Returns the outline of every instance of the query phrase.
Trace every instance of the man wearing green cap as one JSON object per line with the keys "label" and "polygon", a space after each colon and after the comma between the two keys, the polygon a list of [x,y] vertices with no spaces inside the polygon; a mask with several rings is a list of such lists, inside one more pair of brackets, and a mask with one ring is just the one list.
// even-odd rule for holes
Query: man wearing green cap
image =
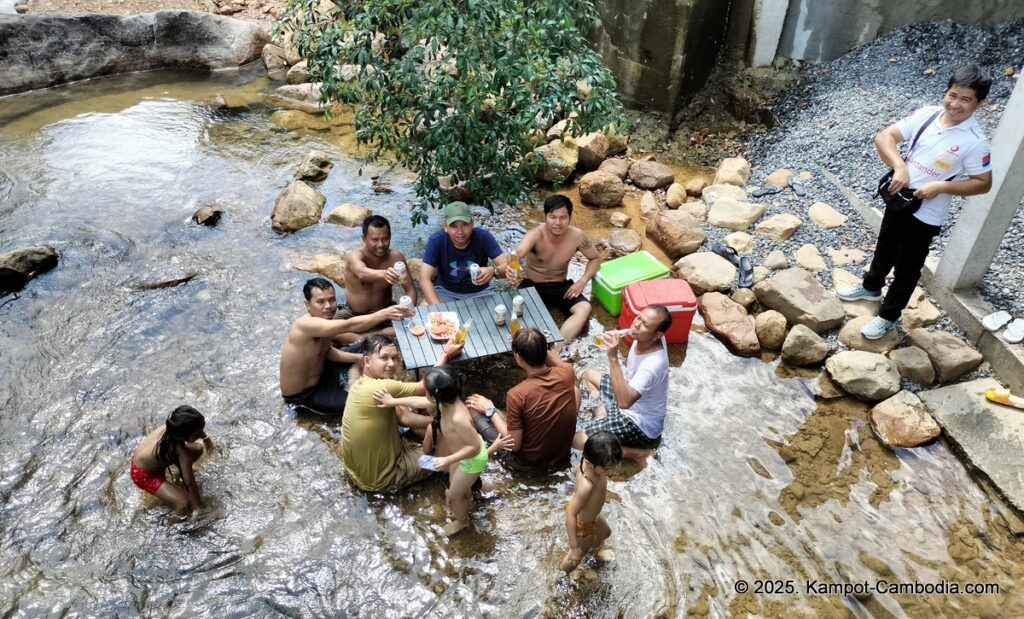
{"label": "man wearing green cap", "polygon": [[[447,205],[444,211],[444,221],[440,230],[431,235],[427,242],[420,274],[420,286],[426,303],[433,304],[469,298],[490,292],[490,282],[496,274],[503,274],[508,261],[493,235],[483,229],[474,229],[472,215],[469,207],[465,202],[456,201]],[[470,274],[470,264],[480,265],[480,273],[476,281],[472,281]],[[488,260],[493,260],[494,266],[488,266]]]}

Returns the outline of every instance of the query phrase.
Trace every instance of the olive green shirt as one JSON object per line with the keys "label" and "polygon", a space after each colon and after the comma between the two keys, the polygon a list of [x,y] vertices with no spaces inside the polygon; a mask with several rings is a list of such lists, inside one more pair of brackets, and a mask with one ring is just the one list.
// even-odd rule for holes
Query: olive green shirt
{"label": "olive green shirt", "polygon": [[383,491],[391,485],[395,474],[396,463],[402,452],[402,445],[394,407],[381,408],[373,396],[374,391],[384,388],[395,398],[415,396],[421,383],[405,383],[390,379],[376,379],[363,376],[350,386],[342,423],[342,453],[346,472],[356,486],[365,491]]}

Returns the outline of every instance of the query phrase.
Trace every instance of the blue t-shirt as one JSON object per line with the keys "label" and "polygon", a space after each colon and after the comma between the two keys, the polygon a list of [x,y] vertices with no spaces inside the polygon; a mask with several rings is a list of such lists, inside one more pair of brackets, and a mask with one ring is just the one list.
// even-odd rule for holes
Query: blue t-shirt
{"label": "blue t-shirt", "polygon": [[487,289],[486,285],[477,285],[472,283],[470,275],[469,264],[474,262],[483,267],[488,265],[488,259],[495,259],[503,253],[495,238],[487,230],[474,228],[465,249],[456,248],[447,234],[442,228],[429,237],[423,258],[423,263],[436,268],[436,284],[450,291],[460,293],[475,293]]}

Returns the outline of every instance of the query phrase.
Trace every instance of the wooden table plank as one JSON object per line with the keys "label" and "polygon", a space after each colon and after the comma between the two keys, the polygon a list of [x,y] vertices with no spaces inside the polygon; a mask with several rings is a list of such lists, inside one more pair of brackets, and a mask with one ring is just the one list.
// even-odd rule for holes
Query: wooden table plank
{"label": "wooden table plank", "polygon": [[[494,292],[469,299],[417,307],[416,314],[427,329],[429,312],[454,311],[459,317],[460,325],[472,317],[473,322],[462,354],[458,360],[463,361],[511,352],[510,325],[512,314],[512,299],[515,294],[523,295],[525,302],[522,323],[526,327],[534,327],[546,332],[548,344],[564,340],[556,324],[534,288],[527,288],[520,291],[506,292]],[[396,331],[396,338],[406,369],[417,369],[433,365],[443,350],[442,344],[434,341],[428,332],[419,337],[412,336],[407,329],[407,321],[391,321]],[[496,326],[493,321],[493,307],[499,303],[504,304],[508,312],[505,326]]]}

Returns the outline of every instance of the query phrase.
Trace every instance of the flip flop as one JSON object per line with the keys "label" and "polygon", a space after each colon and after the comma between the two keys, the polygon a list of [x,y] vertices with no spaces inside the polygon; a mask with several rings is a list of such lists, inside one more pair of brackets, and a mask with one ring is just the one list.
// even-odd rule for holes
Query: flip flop
{"label": "flip flop", "polygon": [[1012,317],[1008,312],[1001,310],[1000,311],[994,312],[982,318],[982,324],[984,328],[991,332],[995,332],[1008,324],[1011,321]]}
{"label": "flip flop", "polygon": [[993,402],[1017,408],[1024,409],[1024,398],[1012,395],[1009,389],[990,389],[985,392],[986,398]]}
{"label": "flip flop", "polygon": [[780,192],[785,188],[775,185],[765,185],[748,194],[752,197],[758,198],[763,196],[775,194]]}
{"label": "flip flop", "polygon": [[806,195],[806,191],[804,186],[801,180],[795,175],[790,175],[787,179],[787,183],[793,190],[798,196],[802,196]]}
{"label": "flip flop", "polygon": [[711,248],[712,252],[717,254],[726,259],[736,267],[740,267],[741,260],[734,249],[721,243],[718,243]]}
{"label": "flip flop", "polygon": [[749,288],[753,286],[754,282],[752,263],[748,257],[744,256],[739,259],[739,270],[737,282],[738,287],[743,288]]}
{"label": "flip flop", "polygon": [[1024,340],[1024,319],[1016,319],[1010,322],[1003,334],[1003,339],[1010,343],[1016,344]]}

